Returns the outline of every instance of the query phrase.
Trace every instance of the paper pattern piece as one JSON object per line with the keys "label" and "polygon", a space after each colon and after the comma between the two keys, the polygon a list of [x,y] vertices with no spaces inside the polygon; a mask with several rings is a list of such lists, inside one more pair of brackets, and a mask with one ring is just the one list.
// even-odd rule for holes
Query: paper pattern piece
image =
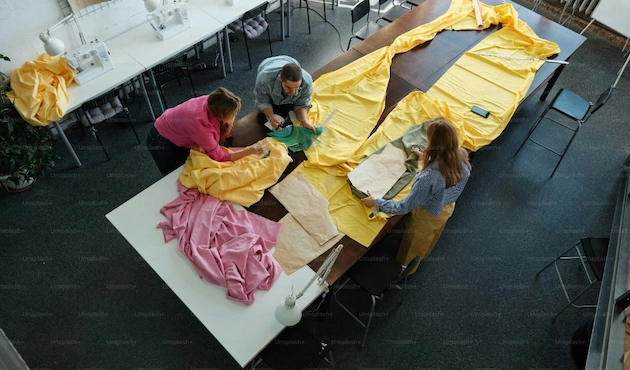
{"label": "paper pattern piece", "polygon": [[73,12],[77,14],[78,14],[80,10],[86,7],[98,4],[99,3],[108,2],[111,0],[68,0],[68,2],[71,7]]}
{"label": "paper pattern piece", "polygon": [[293,216],[289,213],[279,221],[283,226],[273,254],[274,258],[282,268],[287,275],[289,275],[305,266],[330,248],[334,248],[345,235],[340,233],[321,245],[311,237],[309,233],[297,222]]}
{"label": "paper pattern piece", "polygon": [[371,155],[348,174],[348,178],[354,187],[366,194],[368,190],[376,198],[382,198],[394,185],[407,170],[405,163],[407,156],[405,151],[388,143],[384,148],[381,153]]}
{"label": "paper pattern piece", "polygon": [[319,245],[322,245],[333,237],[340,234],[328,210],[329,203],[308,181],[301,173],[295,173],[289,175],[282,181],[269,189],[270,193],[275,197]]}

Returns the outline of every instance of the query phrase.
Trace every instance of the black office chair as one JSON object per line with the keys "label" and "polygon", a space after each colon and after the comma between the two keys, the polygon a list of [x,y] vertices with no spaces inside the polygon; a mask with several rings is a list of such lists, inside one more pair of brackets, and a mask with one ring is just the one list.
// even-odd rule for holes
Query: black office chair
{"label": "black office chair", "polygon": [[133,131],[139,145],[140,140],[133,124],[128,108],[124,106],[119,96],[119,89],[115,88],[99,97],[85,103],[81,106],[82,114],[80,118],[83,124],[89,125],[91,133],[100,145],[109,161],[110,157],[98,134],[97,124],[110,120],[121,113],[125,115],[126,119]]}
{"label": "black office chair", "polygon": [[[347,50],[349,50],[352,39],[356,38],[360,40],[364,40],[384,27],[374,22],[369,22],[370,4],[370,0],[362,0],[354,6],[351,10],[351,18],[352,22],[351,31],[353,34],[349,40]],[[354,25],[359,21],[367,14],[367,23],[361,28],[356,32],[354,32]]]}
{"label": "black office chair", "polygon": [[255,359],[252,363],[251,369],[255,369],[261,359],[268,367],[279,370],[313,369],[323,361],[326,361],[331,367],[334,370],[334,363],[330,345],[322,342],[313,335],[305,326],[304,322],[300,322],[293,326],[286,327],[259,355],[260,360]]}
{"label": "black office chair", "polygon": [[[591,115],[598,111],[610,98],[614,89],[614,85],[610,85],[599,97],[595,103],[590,102],[573,92],[567,89],[561,89],[544,111],[530,130],[527,137],[513,156],[516,156],[524,145],[528,140],[559,156],[559,160],[550,176],[552,177],[559,165],[581,126],[589,119]],[[550,121],[572,131],[571,138],[560,152],[532,138],[533,133],[539,125],[545,118]],[[555,119],[548,115],[550,110],[558,112],[564,116],[569,118],[576,122],[576,125],[568,125]]]}
{"label": "black office chair", "polygon": [[179,61],[176,59],[169,62],[156,66],[152,70],[158,90],[160,99],[165,108],[168,108],[165,97],[164,90],[166,86],[176,82],[181,86],[181,79],[188,79],[192,90],[193,97],[196,97],[197,95],[193,80],[189,69],[183,67]]}
{"label": "black office chair", "polygon": [[392,7],[381,15],[381,6],[391,0],[380,0],[379,1],[379,6],[378,10],[379,18],[374,22],[378,23],[378,21],[382,19],[389,23],[393,22],[400,17],[407,13],[410,9],[402,6],[402,2],[399,6],[395,4],[394,0],[391,1]]}
{"label": "black office chair", "polygon": [[243,14],[242,18],[231,23],[227,26],[231,31],[244,37],[250,69],[252,68],[251,59],[248,44],[248,39],[252,39],[261,35],[266,31],[267,33],[271,57],[273,54],[269,26],[267,19],[266,10],[269,2],[265,2]]}
{"label": "black office chair", "polygon": [[[537,272],[536,277],[543,271],[552,265],[554,265],[561,287],[568,302],[556,315],[556,317],[569,307],[572,306],[578,308],[595,308],[596,304],[584,304],[580,305],[576,304],[577,300],[602,279],[603,273],[605,266],[609,241],[609,238],[595,238],[590,237],[583,238],[546,265],[542,269]],[[575,296],[571,297],[568,292],[565,283],[558,266],[558,261],[565,260],[575,260],[579,260],[589,282],[590,283]],[[590,266],[593,276],[589,272],[586,263]],[[573,254],[574,250],[576,254]]]}
{"label": "black office chair", "polygon": [[[420,263],[420,256],[415,257],[409,265],[404,270],[400,263],[395,258],[383,251],[377,246],[372,249],[361,258],[346,274],[346,280],[335,289],[333,295],[335,301],[362,326],[366,329],[365,330],[361,346],[364,346],[373,316],[377,300],[383,300],[385,292],[393,288],[402,290],[401,303],[404,296],[404,291],[409,273]],[[351,279],[360,287],[370,295],[372,303],[367,323],[364,322],[360,319],[338,300],[337,295]]]}

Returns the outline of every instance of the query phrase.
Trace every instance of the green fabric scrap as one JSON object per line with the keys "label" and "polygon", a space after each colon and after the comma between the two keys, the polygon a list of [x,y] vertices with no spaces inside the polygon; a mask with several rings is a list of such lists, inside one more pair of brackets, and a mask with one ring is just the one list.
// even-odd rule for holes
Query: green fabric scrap
{"label": "green fabric scrap", "polygon": [[316,127],[317,135],[312,130],[299,126],[291,125],[278,130],[271,131],[268,135],[279,141],[284,143],[292,152],[295,152],[307,150],[324,130],[324,127]]}

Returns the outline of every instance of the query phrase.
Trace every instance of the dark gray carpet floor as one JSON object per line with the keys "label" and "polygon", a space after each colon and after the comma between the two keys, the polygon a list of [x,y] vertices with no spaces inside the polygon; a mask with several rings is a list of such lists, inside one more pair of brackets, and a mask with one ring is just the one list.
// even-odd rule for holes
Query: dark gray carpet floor
{"label": "dark gray carpet floor", "polygon": [[[328,314],[308,314],[303,321],[321,339],[331,344],[338,369],[572,369],[569,347],[572,332],[593,314],[593,310],[568,309],[553,323],[552,319],[565,300],[551,268],[535,279],[536,272],[548,261],[583,236],[606,236],[610,233],[621,165],[629,153],[630,125],[627,106],[630,71],[623,75],[610,102],[583,126],[554,177],[548,178],[557,157],[528,143],[516,158],[512,156],[545,105],[561,87],[567,87],[592,100],[614,80],[624,58],[619,47],[597,38],[589,38],[573,57],[546,102],[534,98],[520,110],[500,137],[475,155],[472,176],[438,245],[410,281],[403,305],[397,307],[401,295],[393,290],[378,308],[366,346],[360,349],[362,329],[333,303]],[[90,135],[83,136],[80,129],[70,128],[67,135],[85,165],[76,169],[62,142],[54,142],[61,157],[55,167],[31,189],[19,194],[0,193],[0,325],[32,369],[239,369],[238,365],[106,219],[104,215],[161,178],[145,146],[137,145],[130,129],[113,123],[99,131],[113,158],[108,162]],[[342,53],[350,34],[348,7],[328,11],[328,21],[337,27],[339,34],[313,12],[311,16],[312,34],[307,33],[306,11],[294,0],[293,35],[284,42],[279,41],[279,13],[270,13],[274,53],[295,56],[307,70],[314,71]],[[223,80],[218,69],[194,72],[195,84],[201,94],[223,85],[243,97],[242,116],[254,109],[252,87],[256,73],[248,68],[243,41],[232,42],[236,70]],[[144,139],[152,123],[140,97],[129,104],[140,136]],[[167,101],[171,106],[191,97],[186,83],[167,90]],[[270,52],[265,38],[250,43],[255,66]],[[343,296],[364,313],[369,308],[369,298],[350,290]],[[572,266],[566,271],[572,289],[577,289],[579,271]],[[208,64],[215,58],[212,47],[202,56]],[[311,6],[322,14],[321,3]],[[401,235],[393,233],[390,237],[394,242]],[[595,290],[585,300],[597,298]]]}

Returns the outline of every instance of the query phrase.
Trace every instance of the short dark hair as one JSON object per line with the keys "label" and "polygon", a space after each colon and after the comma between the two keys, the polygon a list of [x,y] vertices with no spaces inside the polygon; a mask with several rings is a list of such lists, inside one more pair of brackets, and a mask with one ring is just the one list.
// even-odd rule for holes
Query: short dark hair
{"label": "short dark hair", "polygon": [[293,63],[289,63],[284,65],[281,72],[280,77],[282,81],[290,81],[297,82],[302,80],[302,71],[301,67],[297,64]]}

